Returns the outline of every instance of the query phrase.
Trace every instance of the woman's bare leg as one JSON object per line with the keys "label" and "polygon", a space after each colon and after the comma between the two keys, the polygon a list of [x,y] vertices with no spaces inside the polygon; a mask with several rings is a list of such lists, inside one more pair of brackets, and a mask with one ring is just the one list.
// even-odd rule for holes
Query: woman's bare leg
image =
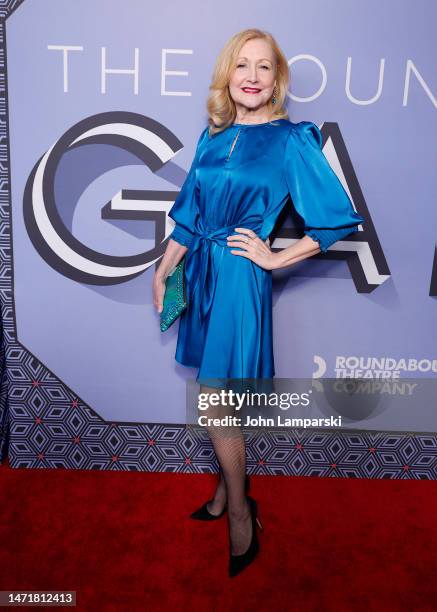
{"label": "woman's bare leg", "polygon": [[[244,553],[250,545],[251,531],[250,509],[246,498],[245,489],[246,463],[245,441],[241,428],[236,426],[208,426],[207,429],[223,475],[228,506],[228,519],[231,553],[237,555]],[[210,405],[206,414],[209,417],[221,418],[227,414],[233,415],[233,407],[215,406]],[[201,385],[200,393],[218,393],[218,389]]]}

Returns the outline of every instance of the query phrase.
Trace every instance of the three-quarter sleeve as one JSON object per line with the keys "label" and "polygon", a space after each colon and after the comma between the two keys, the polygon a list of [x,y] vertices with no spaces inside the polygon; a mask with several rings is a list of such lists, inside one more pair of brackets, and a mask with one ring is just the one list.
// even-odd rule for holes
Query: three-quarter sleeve
{"label": "three-quarter sleeve", "polygon": [[358,231],[358,226],[365,221],[354,209],[350,199],[339,179],[331,167],[322,151],[322,135],[318,127],[312,122],[302,121],[291,128],[287,138],[285,153],[285,166],[284,171],[289,193],[296,211],[302,218],[304,222],[304,233],[319,242],[321,252],[325,253],[332,244],[352,233]]}
{"label": "three-quarter sleeve", "polygon": [[208,126],[202,132],[198,140],[194,157],[189,171],[177,197],[168,213],[168,215],[176,224],[172,232],[169,237],[183,245],[189,248],[193,235],[192,229],[197,211],[197,206],[195,194],[196,180],[196,169],[199,158],[204,145],[208,138]]}

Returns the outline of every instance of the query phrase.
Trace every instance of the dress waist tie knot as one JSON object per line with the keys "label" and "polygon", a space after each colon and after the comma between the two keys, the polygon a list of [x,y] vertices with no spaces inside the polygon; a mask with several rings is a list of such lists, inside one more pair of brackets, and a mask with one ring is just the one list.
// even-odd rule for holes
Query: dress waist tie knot
{"label": "dress waist tie knot", "polygon": [[199,319],[203,323],[207,316],[211,307],[213,301],[217,278],[219,271],[224,249],[220,249],[219,257],[211,255],[218,246],[227,247],[227,236],[232,235],[235,231],[236,224],[234,224],[212,229],[207,229],[201,228],[196,230],[190,245],[189,252],[189,256],[187,260],[186,273],[189,298],[198,294],[199,308]]}

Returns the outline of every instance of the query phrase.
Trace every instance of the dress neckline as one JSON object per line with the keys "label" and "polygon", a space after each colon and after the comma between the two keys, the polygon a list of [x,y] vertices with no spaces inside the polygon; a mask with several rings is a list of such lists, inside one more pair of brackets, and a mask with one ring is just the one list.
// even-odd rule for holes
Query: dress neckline
{"label": "dress neckline", "polygon": [[267,122],[251,124],[238,123],[234,123],[232,124],[233,126],[242,127],[252,127],[263,126],[268,125],[276,121],[280,121],[282,119],[273,119]]}

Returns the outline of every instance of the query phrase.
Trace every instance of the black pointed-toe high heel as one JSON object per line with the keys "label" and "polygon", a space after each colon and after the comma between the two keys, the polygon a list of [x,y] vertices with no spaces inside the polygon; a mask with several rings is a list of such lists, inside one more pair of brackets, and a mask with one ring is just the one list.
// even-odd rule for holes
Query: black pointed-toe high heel
{"label": "black pointed-toe high heel", "polygon": [[238,555],[232,555],[230,552],[229,559],[229,564],[228,571],[230,577],[235,577],[253,562],[259,551],[259,543],[256,529],[257,525],[263,531],[263,527],[258,517],[257,504],[255,500],[249,496],[246,497],[249,503],[251,515],[252,531],[251,541],[247,550],[245,553]]}
{"label": "black pointed-toe high heel", "polygon": [[[190,518],[197,520],[209,521],[216,520],[222,517],[225,513],[227,509],[227,503],[225,503],[223,510],[217,515],[211,514],[206,506],[213,500],[208,500],[199,508],[193,512],[190,516]],[[245,491],[246,496],[250,488],[250,480],[249,475],[246,475],[245,480]]]}

